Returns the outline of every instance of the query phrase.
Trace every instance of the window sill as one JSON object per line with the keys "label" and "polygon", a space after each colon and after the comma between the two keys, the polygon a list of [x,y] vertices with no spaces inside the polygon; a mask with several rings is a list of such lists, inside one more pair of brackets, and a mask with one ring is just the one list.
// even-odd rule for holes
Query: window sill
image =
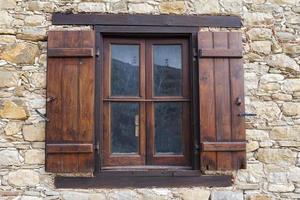
{"label": "window sill", "polygon": [[97,174],[93,177],[67,177],[59,176],[55,177],[55,187],[60,188],[80,188],[84,189],[89,188],[134,188],[157,187],[189,187],[194,186],[217,187],[226,187],[232,185],[232,176],[228,175],[201,175],[199,171],[193,170],[184,170],[180,171],[103,171]]}

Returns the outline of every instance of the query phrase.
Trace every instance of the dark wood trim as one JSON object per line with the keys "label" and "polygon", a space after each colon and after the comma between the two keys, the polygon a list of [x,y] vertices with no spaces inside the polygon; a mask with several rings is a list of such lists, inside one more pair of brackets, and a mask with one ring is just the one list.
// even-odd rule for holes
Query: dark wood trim
{"label": "dark wood trim", "polygon": [[[105,171],[98,174],[94,177],[64,177],[56,176],[54,183],[56,188],[79,188],[83,189],[90,188],[134,188],[157,187],[183,187],[194,186],[217,187],[227,187],[232,185],[232,177],[228,175],[212,176],[204,176],[200,175],[199,176],[200,171],[193,171],[191,170],[187,173],[182,171],[172,172],[165,171],[157,172],[153,172],[149,171],[149,173],[144,171],[138,172],[110,172],[112,171],[105,172]],[[196,172],[198,175],[195,175]]]}
{"label": "dark wood trim", "polygon": [[47,152],[48,153],[89,153],[93,152],[93,145],[91,144],[46,144]]}
{"label": "dark wood trim", "polygon": [[242,58],[242,49],[200,49],[199,52],[199,58],[212,58],[216,57],[221,58]]}
{"label": "dark wood trim", "polygon": [[101,62],[103,57],[103,38],[101,33],[95,31],[95,46],[98,56],[96,56],[95,61],[95,76],[94,74],[95,80],[95,100],[94,98],[95,108],[94,116],[95,118],[95,137],[94,144],[96,148],[95,155],[94,154],[95,162],[95,173],[101,172],[100,171],[100,167],[101,167],[100,163],[102,162],[101,157],[101,151],[100,151],[102,144],[102,135],[103,131],[102,127],[102,116],[103,110],[102,103],[101,98],[102,100],[102,85],[103,63]]}
{"label": "dark wood trim", "polygon": [[106,25],[135,26],[169,26],[198,27],[222,27],[226,28],[229,27],[236,28],[240,28],[242,24],[241,22],[241,18],[237,16],[200,16],[192,15],[188,16],[172,15],[147,15],[113,14],[106,14],[84,13],[75,14],[63,13],[54,13],[52,16],[52,24],[55,25]]}
{"label": "dark wood trim", "polygon": [[246,142],[203,142],[201,143],[202,151],[206,152],[209,151],[229,151],[227,152],[236,151],[245,151],[246,149]]}
{"label": "dark wood trim", "polygon": [[199,170],[201,165],[200,160],[200,151],[199,153],[200,147],[199,149],[200,143],[200,135],[199,112],[197,112],[199,109],[199,92],[198,71],[198,67],[197,50],[198,49],[197,42],[197,34],[198,30],[193,32],[190,35],[190,66],[191,88],[192,89],[191,94],[192,97],[191,110],[192,134],[192,136],[193,140],[191,141],[192,147],[193,152],[192,153],[193,158],[192,161],[192,165],[194,170]]}
{"label": "dark wood trim", "polygon": [[186,174],[192,174],[195,176],[201,175],[199,173],[199,171],[195,170],[191,170],[193,169],[189,166],[173,166],[153,165],[143,165],[141,166],[118,166],[106,167],[102,167],[103,172],[107,173],[111,172],[112,173],[117,173],[121,171],[122,173],[126,171],[129,174],[134,174],[144,172],[149,175],[149,173],[155,172],[156,173],[161,172],[159,173],[171,172],[173,173],[182,172]]}
{"label": "dark wood trim", "polygon": [[160,34],[167,34],[168,38],[169,38],[171,33],[173,37],[174,36],[187,35],[187,33],[196,32],[198,31],[199,27],[188,27],[180,26],[172,27],[152,26],[95,26],[95,30],[106,34],[108,33],[111,35],[117,34],[116,35],[120,36],[120,34],[133,34],[138,33],[144,35],[141,37],[145,37],[145,34],[150,34],[152,37],[158,34],[161,39],[162,35]]}
{"label": "dark wood trim", "polygon": [[47,56],[50,57],[93,57],[94,55],[94,49],[92,48],[48,48],[47,52]]}
{"label": "dark wood trim", "polygon": [[137,99],[131,98],[108,98],[106,99],[107,98],[103,99],[103,101],[108,102],[190,102],[190,99],[188,98],[168,98],[170,99],[165,98],[149,99],[143,99],[135,98]]}

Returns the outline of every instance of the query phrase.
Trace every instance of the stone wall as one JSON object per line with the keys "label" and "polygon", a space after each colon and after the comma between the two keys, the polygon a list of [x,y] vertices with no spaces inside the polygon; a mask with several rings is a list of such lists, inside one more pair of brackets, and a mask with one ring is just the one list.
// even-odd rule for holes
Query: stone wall
{"label": "stone wall", "polygon": [[[97,199],[176,199],[219,200],[223,199],[234,200],[244,200],[300,199],[300,55],[300,0],[182,0],[174,1],[152,0],[147,1],[139,0],[95,0],[90,2],[83,0],[57,0],[41,1],[1,0],[0,5],[0,199],[38,200],[43,199],[90,200]],[[42,118],[38,116],[34,109],[45,112],[46,60],[46,34],[47,30],[59,28],[51,25],[51,12],[106,12],[110,13],[189,14],[238,15],[243,19],[243,33],[246,105],[247,111],[257,113],[257,117],[249,118],[247,122],[247,169],[237,171],[235,178],[235,183],[233,187],[223,188],[181,188],[115,189],[72,190],[55,189],[53,185],[53,174],[44,172],[44,130],[45,125]]]}

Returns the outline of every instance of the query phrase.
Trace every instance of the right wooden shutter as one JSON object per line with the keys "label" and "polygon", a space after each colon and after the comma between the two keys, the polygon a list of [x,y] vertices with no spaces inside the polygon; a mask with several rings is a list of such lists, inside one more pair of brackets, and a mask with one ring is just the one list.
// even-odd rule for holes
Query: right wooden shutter
{"label": "right wooden shutter", "polygon": [[244,117],[239,114],[244,113],[244,80],[242,56],[242,44],[241,33],[237,32],[198,32],[198,39],[199,61],[199,93],[200,123],[201,163],[200,163],[202,171],[211,170],[231,170],[245,168],[246,164],[246,153],[245,130]]}

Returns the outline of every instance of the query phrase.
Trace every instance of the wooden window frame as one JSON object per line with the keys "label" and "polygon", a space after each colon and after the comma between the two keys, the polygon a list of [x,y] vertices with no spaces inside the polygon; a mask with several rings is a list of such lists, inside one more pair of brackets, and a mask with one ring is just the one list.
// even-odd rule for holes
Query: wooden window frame
{"label": "wooden window frame", "polygon": [[[189,56],[191,85],[192,101],[190,110],[198,110],[199,106],[198,78],[197,59],[197,35],[200,27],[222,27],[241,28],[241,21],[240,17],[232,16],[165,16],[135,15],[108,15],[86,14],[69,14],[55,13],[53,16],[53,25],[93,25],[96,35],[96,63],[95,74],[97,74],[95,89],[95,110],[99,111],[103,110],[103,105],[97,100],[102,99],[102,87],[100,86],[103,69],[102,63],[103,57],[103,37],[107,35],[137,36],[141,35],[146,36],[157,36],[161,37],[176,36],[184,36],[189,38],[190,55]],[[160,170],[150,171],[152,170],[126,171],[114,170],[104,171],[100,169],[101,158],[99,146],[103,145],[101,138],[103,138],[102,125],[102,116],[99,112],[95,112],[95,169],[93,177],[71,177],[57,176],[55,179],[55,186],[61,188],[98,188],[147,187],[155,186],[158,187],[175,187],[198,186],[205,186],[209,187],[214,186],[219,187],[232,185],[232,176],[228,175],[203,175],[200,170],[199,141],[199,134],[193,134],[193,153],[192,164],[193,170]],[[197,133],[200,131],[199,124],[199,112],[191,112],[192,126],[193,133]]]}
{"label": "wooden window frame", "polygon": [[[95,118],[96,124],[95,131],[95,140],[100,141],[99,145],[102,147],[104,145],[103,140],[103,133],[102,126],[103,122],[102,116],[99,115],[103,109],[103,103],[97,100],[103,99],[103,92],[101,87],[97,89],[103,82],[99,77],[103,77],[104,69],[103,65],[104,53],[104,38],[114,36],[121,36],[125,38],[130,37],[137,38],[141,37],[162,38],[169,38],[170,36],[179,37],[183,37],[188,40],[188,44],[189,52],[195,52],[197,48],[197,36],[198,28],[194,27],[186,27],[182,30],[183,27],[170,27],[166,29],[162,27],[152,26],[150,30],[149,27],[141,26],[95,26],[96,40],[96,49],[99,49],[100,54],[96,60],[96,74],[101,74],[96,79],[96,85],[95,102],[96,110],[100,110],[100,112],[95,112]],[[198,113],[194,112],[191,112],[190,120],[192,118],[191,127],[192,137],[193,141],[191,141],[192,145],[191,152],[193,152],[193,155],[191,159],[192,163],[192,170],[199,171],[199,161],[200,163],[199,154],[199,138],[198,134],[194,134],[200,129],[197,122],[198,118]],[[197,71],[192,71],[197,69],[197,60],[194,59],[193,55],[190,53],[187,58],[189,65],[189,78],[191,78],[190,84],[191,92],[190,90],[191,101],[190,110],[198,110],[197,93],[198,93],[197,80]],[[101,163],[104,162],[100,159],[101,157],[101,151],[96,152],[95,162],[96,164],[95,173],[101,173]],[[148,171],[144,170],[145,174]],[[176,167],[172,170],[176,169]],[[163,172],[164,170],[160,170]]]}
{"label": "wooden window frame", "polygon": [[[101,106],[103,109],[103,113],[100,109],[96,115],[99,113],[104,116],[103,118],[103,122],[99,121],[103,126],[104,131],[100,140],[102,144],[99,149],[102,155],[101,165],[114,166],[118,163],[121,165],[125,165],[129,166],[133,163],[141,165],[145,162],[145,144],[143,143],[145,140],[145,127],[144,127],[140,127],[140,132],[139,136],[138,149],[137,153],[131,154],[123,154],[125,153],[111,155],[113,154],[110,152],[111,146],[111,140],[110,136],[111,130],[110,124],[111,112],[111,104],[109,103],[115,102],[138,103],[139,117],[139,121],[145,121],[145,103],[138,102],[140,99],[145,98],[145,91],[143,90],[145,87],[145,80],[139,78],[145,77],[145,64],[144,66],[145,58],[145,54],[139,54],[140,67],[138,71],[139,75],[138,89],[139,91],[140,97],[130,96],[111,96],[111,66],[109,58],[110,58],[110,43],[121,44],[130,44],[139,45],[139,51],[145,51],[145,44],[141,39],[126,38],[122,39],[110,37],[105,39],[103,43],[103,48],[107,50],[102,51],[103,65],[100,67],[104,70],[101,78],[103,78],[101,85],[103,85],[103,91],[101,99],[98,99],[98,101],[102,101]],[[136,101],[129,101],[129,99],[133,99]],[[98,162],[101,160],[96,160],[94,161]],[[141,123],[142,126],[145,124]]]}
{"label": "wooden window frame", "polygon": [[[101,112],[103,116],[103,122],[99,122],[103,125],[103,141],[101,147],[101,165],[101,169],[117,169],[128,168],[134,170],[134,168],[143,169],[149,168],[154,169],[156,165],[157,169],[168,168],[169,165],[171,169],[182,167],[186,169],[192,169],[191,162],[192,149],[191,141],[192,137],[188,134],[183,133],[191,133],[190,126],[190,112],[191,110],[190,105],[191,101],[190,88],[191,82],[189,70],[190,68],[188,54],[189,56],[189,38],[180,36],[171,37],[168,33],[168,38],[158,36],[141,38],[137,36],[127,36],[123,34],[119,36],[104,35],[104,40],[103,45],[104,49],[103,54],[103,82],[99,85],[103,85],[103,112]],[[139,96],[111,96],[110,85],[111,78],[110,65],[110,44],[134,44],[140,46],[140,53],[139,58],[140,62],[139,79]],[[184,66],[182,70],[182,95],[176,96],[155,96],[153,88],[153,81],[154,77],[153,73],[152,46],[157,44],[180,44],[182,47],[182,65]],[[131,154],[121,153],[121,154],[109,152],[111,148],[110,131],[109,125],[111,112],[109,104],[113,102],[134,103],[139,103],[140,120],[139,149],[137,153]],[[158,102],[178,102],[182,103],[183,114],[185,117],[181,119],[183,124],[182,131],[182,143],[184,147],[182,154],[175,155],[155,153],[154,140],[154,104]],[[133,165],[141,165],[136,167]]]}

